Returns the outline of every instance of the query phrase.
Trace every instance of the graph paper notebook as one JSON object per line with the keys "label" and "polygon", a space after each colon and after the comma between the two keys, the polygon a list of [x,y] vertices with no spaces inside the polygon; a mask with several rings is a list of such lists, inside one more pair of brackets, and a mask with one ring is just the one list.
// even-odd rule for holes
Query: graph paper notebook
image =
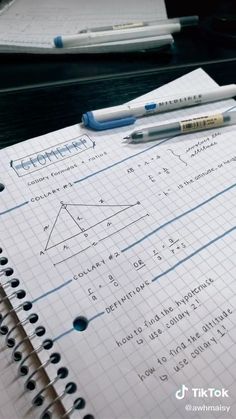
{"label": "graph paper notebook", "polygon": [[[1,346],[5,348],[5,342],[13,347],[0,353],[7,365],[13,353],[12,369],[16,369],[15,379],[22,397],[12,396],[10,408],[15,410],[15,417],[50,417],[49,412],[54,415],[55,399],[60,399],[67,416],[86,419],[132,419],[235,418],[235,385],[234,306],[236,265],[235,261],[236,147],[234,126],[221,128],[137,146],[122,144],[122,138],[131,132],[129,127],[98,133],[86,130],[79,124],[1,150],[0,181],[1,185],[0,232],[1,241],[0,280],[43,367],[37,374],[29,350],[16,335],[18,327],[11,331],[13,320],[1,306]],[[193,85],[199,90],[214,88],[216,84],[203,70],[199,69],[145,96],[151,100],[159,92],[161,97],[191,91]],[[235,105],[233,99],[137,120],[136,127],[229,109]],[[53,400],[43,400],[46,394],[39,380],[44,369],[57,395]],[[0,392],[1,417],[6,418],[10,401]],[[36,324],[30,324],[29,316],[32,312],[40,316]],[[53,354],[60,354],[60,360],[56,365],[51,362]],[[45,328],[41,336],[32,336],[40,326]],[[26,310],[25,302],[32,302],[32,309]],[[14,293],[22,289],[27,293],[21,300],[22,292]],[[1,388],[7,389],[1,376]],[[32,407],[32,400],[41,406]],[[16,278],[21,283],[14,288]],[[3,285],[11,279],[10,287]],[[32,408],[28,413],[27,401]]]}
{"label": "graph paper notebook", "polygon": [[103,0],[95,1],[97,0],[43,0],[35,2],[31,0],[14,0],[3,2],[2,12],[0,3],[0,52],[17,52],[36,53],[45,54],[86,53],[123,52],[133,50],[140,50],[159,47],[173,43],[173,39],[171,35],[159,36],[151,36],[141,40],[135,39],[131,41],[112,42],[99,45],[93,44],[88,46],[84,46],[71,48],[55,48],[53,42],[54,37],[60,35],[74,35],[84,29],[99,26],[113,25],[131,22],[149,21],[167,18],[165,4],[164,0],[147,0],[143,2],[119,0],[118,2]]}

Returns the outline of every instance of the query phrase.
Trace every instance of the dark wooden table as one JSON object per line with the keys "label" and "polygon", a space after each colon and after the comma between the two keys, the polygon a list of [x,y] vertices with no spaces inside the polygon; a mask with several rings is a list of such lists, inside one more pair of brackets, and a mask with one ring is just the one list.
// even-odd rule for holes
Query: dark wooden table
{"label": "dark wooden table", "polygon": [[[236,45],[230,37],[218,35],[211,29],[213,17],[201,16],[200,26],[174,35],[175,42],[172,48],[166,50],[124,54],[61,56],[0,55],[0,146],[4,147],[8,145],[80,122],[82,113],[88,110],[120,104],[132,99],[199,67],[201,67],[220,84],[236,83]],[[169,1],[169,17],[176,15],[174,2]],[[188,10],[188,14],[198,13],[198,9]],[[182,11],[180,6],[180,15]]]}

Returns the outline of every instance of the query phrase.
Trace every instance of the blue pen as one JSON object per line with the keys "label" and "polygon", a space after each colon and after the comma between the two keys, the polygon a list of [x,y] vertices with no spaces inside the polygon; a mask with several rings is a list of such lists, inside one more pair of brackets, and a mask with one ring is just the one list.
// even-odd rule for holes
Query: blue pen
{"label": "blue pen", "polygon": [[223,86],[214,88],[208,91],[200,92],[188,92],[185,94],[173,97],[167,97],[157,100],[137,102],[135,103],[123,105],[92,111],[83,114],[82,119],[84,125],[97,131],[115,128],[130,125],[135,123],[137,117],[140,117],[154,114],[192,106],[204,103],[221,100],[236,96],[236,84]]}

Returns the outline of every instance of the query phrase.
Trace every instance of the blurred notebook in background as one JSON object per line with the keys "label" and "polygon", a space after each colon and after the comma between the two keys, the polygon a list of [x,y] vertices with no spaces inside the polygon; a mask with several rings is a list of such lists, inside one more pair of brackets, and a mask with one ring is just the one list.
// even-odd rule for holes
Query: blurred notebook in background
{"label": "blurred notebook in background", "polygon": [[17,53],[61,54],[70,53],[97,53],[139,50],[151,48],[158,48],[173,43],[172,35],[154,36],[139,40],[136,39],[127,41],[108,43],[97,46],[96,44],[93,45],[59,49],[54,47],[53,38],[59,35],[74,35],[87,28],[121,24],[129,22],[151,21],[167,18],[166,8],[164,0],[147,0],[143,2],[121,0],[118,2],[109,2],[106,0],[78,0],[67,0],[66,2],[62,0],[42,0],[38,3],[31,0],[15,0],[8,2],[4,1],[0,3],[0,52]]}

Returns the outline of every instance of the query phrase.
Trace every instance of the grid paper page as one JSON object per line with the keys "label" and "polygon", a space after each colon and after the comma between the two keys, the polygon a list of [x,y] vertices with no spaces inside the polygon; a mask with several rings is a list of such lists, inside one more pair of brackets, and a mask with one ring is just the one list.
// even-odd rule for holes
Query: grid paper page
{"label": "grid paper page", "polygon": [[[53,339],[54,349],[62,354],[62,364],[70,369],[69,380],[77,383],[78,389],[74,397],[82,397],[87,402],[83,409],[74,413],[74,417],[83,418],[90,414],[99,419],[132,419],[235,418],[235,348],[233,344],[233,318],[235,287],[235,164],[236,158],[235,127],[226,127],[136,146],[122,144],[122,138],[131,132],[134,126],[98,133],[83,129],[79,124],[5,149],[1,153],[0,181],[6,186],[1,193],[1,237],[6,255],[15,269],[15,275],[21,279],[36,312],[40,313],[40,321],[47,327],[47,336]],[[215,83],[203,70],[199,69],[146,95],[146,99],[177,94],[191,91],[193,86],[202,91],[216,87]],[[233,100],[219,102],[138,119],[135,128],[228,109],[236,105]],[[59,393],[63,391],[66,381],[60,380],[56,386]],[[66,396],[63,404],[70,409],[73,397]],[[47,370],[52,379],[55,375],[56,367],[48,366]],[[43,351],[41,355],[43,362],[48,355]]]}
{"label": "grid paper page", "polygon": [[[82,48],[59,49],[53,47],[53,38],[58,35],[73,35],[77,33],[81,30],[87,28],[133,22],[148,21],[162,19],[167,17],[164,0],[147,0],[144,2],[138,2],[134,0],[114,2],[109,2],[106,0],[101,0],[97,1],[93,0],[67,0],[66,2],[62,0],[42,0],[38,3],[31,0],[13,0],[0,14],[0,50],[12,52],[14,51],[18,52],[65,53],[65,51],[69,53],[84,52]],[[169,44],[172,37],[168,35],[164,36],[156,37],[155,44],[158,45],[158,38],[163,43],[165,39]],[[84,50],[89,52],[90,47]]]}

